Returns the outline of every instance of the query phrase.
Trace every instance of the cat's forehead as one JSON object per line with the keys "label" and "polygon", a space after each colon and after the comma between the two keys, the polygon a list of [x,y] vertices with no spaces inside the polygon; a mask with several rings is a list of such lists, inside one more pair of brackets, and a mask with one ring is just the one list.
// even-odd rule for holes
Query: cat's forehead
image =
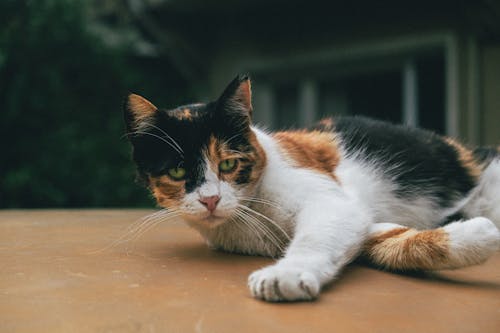
{"label": "cat's forehead", "polygon": [[212,106],[205,103],[191,103],[193,104],[188,104],[176,107],[172,109],[162,110],[163,113],[169,118],[176,119],[180,121],[188,122],[198,120],[206,120],[207,117],[212,110]]}
{"label": "cat's forehead", "polygon": [[198,146],[208,139],[210,133],[214,131],[213,111],[211,109],[211,105],[199,103],[197,104],[188,104],[169,109],[161,109],[155,121],[157,127],[173,138],[182,146],[186,146],[186,148],[194,148],[194,146]]}
{"label": "cat's forehead", "polygon": [[[173,140],[181,149],[185,150],[185,155],[194,154],[200,154],[200,152],[208,147],[213,140],[222,142],[232,138],[231,143],[241,143],[242,136],[236,134],[240,132],[241,128],[234,127],[230,125],[225,121],[216,116],[215,103],[197,103],[184,105],[171,109],[161,109],[153,126],[150,127],[150,131],[159,136],[164,137],[168,136],[167,140]],[[171,152],[175,155],[175,149],[170,147]],[[155,141],[154,137],[148,137],[149,140]],[[157,140],[156,144],[162,144],[162,142]]]}

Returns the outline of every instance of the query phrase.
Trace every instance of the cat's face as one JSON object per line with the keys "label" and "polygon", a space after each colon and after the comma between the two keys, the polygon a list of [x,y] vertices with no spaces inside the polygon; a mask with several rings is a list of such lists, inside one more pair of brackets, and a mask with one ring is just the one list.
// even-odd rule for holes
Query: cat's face
{"label": "cat's face", "polygon": [[219,225],[234,215],[242,201],[252,197],[266,162],[264,151],[257,141],[254,133],[250,130],[251,102],[250,80],[245,76],[240,76],[232,81],[218,100],[207,104],[191,104],[172,109],[157,109],[153,104],[141,97],[133,94],[129,96],[125,106],[125,116],[129,138],[133,146],[133,158],[137,166],[140,177],[145,181],[160,206],[180,212],[185,219],[203,226],[212,227]]}

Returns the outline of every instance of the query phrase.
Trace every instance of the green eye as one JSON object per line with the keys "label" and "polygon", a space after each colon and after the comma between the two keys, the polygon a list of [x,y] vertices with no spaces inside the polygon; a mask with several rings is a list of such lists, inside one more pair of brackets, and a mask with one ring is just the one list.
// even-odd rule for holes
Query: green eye
{"label": "green eye", "polygon": [[178,167],[176,168],[172,168],[168,170],[168,174],[171,178],[175,180],[179,180],[183,179],[186,173],[186,170],[183,168]]}
{"label": "green eye", "polygon": [[223,172],[229,172],[233,170],[236,166],[236,159],[229,159],[222,161],[219,165],[219,170]]}

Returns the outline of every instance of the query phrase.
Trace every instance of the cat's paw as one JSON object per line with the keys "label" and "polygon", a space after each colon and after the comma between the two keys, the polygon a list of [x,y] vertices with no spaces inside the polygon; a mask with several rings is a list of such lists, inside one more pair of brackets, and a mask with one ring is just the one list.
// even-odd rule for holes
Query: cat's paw
{"label": "cat's paw", "polygon": [[500,249],[500,232],[494,223],[490,220],[486,218],[482,217],[478,217],[469,221],[470,224],[474,223],[474,227],[473,227],[471,232],[477,237],[477,242],[483,243],[483,246],[488,247],[491,252],[496,251]]}
{"label": "cat's paw", "polygon": [[272,302],[287,301],[308,301],[313,300],[318,297],[320,290],[320,284],[317,278],[312,273],[301,269],[277,264],[264,268],[254,272],[249,276],[248,285],[252,294],[256,298]]}
{"label": "cat's paw", "polygon": [[486,252],[490,254],[500,249],[500,232],[492,221],[483,217],[478,217],[462,222],[453,223],[444,227],[444,228],[449,234],[453,243],[454,242],[464,246],[464,244],[475,249],[476,250]]}
{"label": "cat's paw", "polygon": [[448,233],[450,241],[450,256],[452,263],[450,264],[451,268],[459,268],[482,263],[487,260],[490,256],[500,249],[500,232],[493,222],[486,218],[482,217],[478,217],[465,221],[452,223],[442,228]]}

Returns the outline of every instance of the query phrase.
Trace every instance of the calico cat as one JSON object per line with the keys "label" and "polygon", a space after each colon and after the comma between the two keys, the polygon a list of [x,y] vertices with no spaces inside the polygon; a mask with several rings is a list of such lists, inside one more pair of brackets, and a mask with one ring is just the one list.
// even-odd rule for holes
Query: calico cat
{"label": "calico cat", "polygon": [[185,105],[174,109],[159,109],[144,98],[134,94],[129,95],[124,110],[127,130],[139,176],[148,186],[160,206],[175,214],[199,232],[211,247],[231,252],[280,258],[277,262],[250,275],[248,284],[253,297],[269,301],[311,300],[318,297],[321,287],[333,280],[344,266],[361,254],[380,267],[395,270],[437,270],[458,268],[482,263],[500,247],[500,233],[493,221],[500,224],[500,152],[493,149],[470,150],[454,140],[424,130],[395,125],[360,117],[325,119],[313,129],[270,133],[252,126],[251,81],[243,75],[234,79],[215,102]]}

